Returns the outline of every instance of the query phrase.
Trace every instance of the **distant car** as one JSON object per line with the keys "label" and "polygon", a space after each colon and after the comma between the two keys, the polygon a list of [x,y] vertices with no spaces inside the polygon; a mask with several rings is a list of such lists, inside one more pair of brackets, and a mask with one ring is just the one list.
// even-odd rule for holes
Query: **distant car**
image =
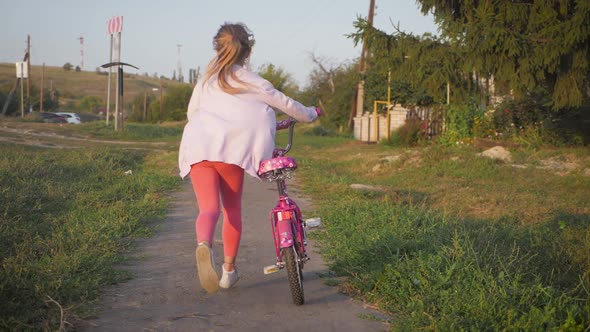
{"label": "distant car", "polygon": [[61,116],[62,116],[66,118],[67,123],[76,124],[80,124],[81,122],[80,116],[76,113],[58,112],[54,113]]}
{"label": "distant car", "polygon": [[35,112],[31,114],[33,118],[46,123],[68,123],[68,122],[65,116],[58,115],[54,113],[48,112]]}

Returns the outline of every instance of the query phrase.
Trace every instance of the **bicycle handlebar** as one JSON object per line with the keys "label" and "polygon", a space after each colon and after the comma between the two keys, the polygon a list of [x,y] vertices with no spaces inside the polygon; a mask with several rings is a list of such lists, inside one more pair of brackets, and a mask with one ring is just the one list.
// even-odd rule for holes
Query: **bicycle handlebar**
{"label": "bicycle handlebar", "polygon": [[[280,130],[289,128],[288,144],[282,152],[283,156],[284,155],[291,149],[293,137],[294,129],[294,127],[297,122],[294,118],[288,118],[288,119],[276,122],[276,130]],[[316,107],[316,112],[318,117],[322,115],[323,115],[323,111],[320,107]]]}

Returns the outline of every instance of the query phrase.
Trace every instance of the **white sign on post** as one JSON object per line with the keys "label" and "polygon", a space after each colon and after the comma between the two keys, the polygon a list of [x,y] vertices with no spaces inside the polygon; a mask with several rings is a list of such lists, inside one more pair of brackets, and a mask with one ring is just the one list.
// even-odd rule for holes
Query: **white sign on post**
{"label": "white sign on post", "polygon": [[16,62],[16,77],[19,78],[28,78],[28,67],[26,62]]}

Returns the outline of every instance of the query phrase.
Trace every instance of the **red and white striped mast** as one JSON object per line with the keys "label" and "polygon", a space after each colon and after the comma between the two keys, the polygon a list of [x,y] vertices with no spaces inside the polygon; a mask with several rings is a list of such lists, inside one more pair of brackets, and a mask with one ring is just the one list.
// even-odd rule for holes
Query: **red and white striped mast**
{"label": "red and white striped mast", "polygon": [[[116,52],[116,61],[120,63],[121,55],[121,35],[123,23],[123,16],[115,16],[108,20],[107,25],[107,32],[110,36],[110,43],[109,62],[113,62],[113,46],[115,46]],[[112,69],[113,68],[109,67],[107,95],[107,109],[106,124],[108,127],[110,115],[110,103],[111,81]],[[118,112],[119,96],[120,95],[116,94],[115,101],[115,130],[118,130],[118,119],[119,115]],[[119,89],[119,76],[119,71],[117,71],[117,92]]]}

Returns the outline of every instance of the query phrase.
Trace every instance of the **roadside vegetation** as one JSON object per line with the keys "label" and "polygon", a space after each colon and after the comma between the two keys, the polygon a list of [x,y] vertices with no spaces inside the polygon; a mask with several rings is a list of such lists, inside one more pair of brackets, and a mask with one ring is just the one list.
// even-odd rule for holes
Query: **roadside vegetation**
{"label": "roadside vegetation", "polygon": [[[89,314],[101,288],[129,277],[125,272],[113,267],[123,259],[122,253],[129,249],[134,237],[150,235],[150,224],[162,216],[167,203],[166,192],[180,184],[174,166],[176,151],[153,151],[86,145],[70,149],[50,149],[21,145],[1,144],[0,149],[0,200],[2,204],[0,215],[0,254],[2,265],[0,272],[0,330],[56,330],[71,329],[71,324],[78,318]],[[82,127],[68,126],[70,130]],[[50,130],[51,125],[46,125],[45,130]]]}
{"label": "roadside vegetation", "polygon": [[[257,72],[280,89],[308,105],[318,105],[326,111],[319,124],[298,126],[293,153],[300,166],[296,182],[314,201],[315,215],[321,216],[324,227],[314,233],[343,291],[358,296],[389,314],[392,331],[547,331],[590,331],[590,93],[590,29],[590,6],[583,0],[546,1],[458,2],[419,0],[420,11],[433,14],[442,35],[413,35],[394,25],[391,32],[380,30],[358,17],[349,36],[354,44],[363,43],[371,55],[360,74],[358,59],[337,64],[312,53],[313,67],[305,87],[297,86],[289,73],[271,64],[262,65]],[[125,129],[117,133],[101,121],[72,126],[20,122],[19,91],[15,92],[13,65],[0,64],[0,106],[9,98],[0,134],[0,251],[2,262],[0,285],[0,329],[59,329],[76,316],[85,316],[102,286],[127,277],[112,268],[135,235],[149,234],[148,221],[161,215],[165,206],[165,191],[176,186],[176,150],[193,85],[145,75],[126,75]],[[49,67],[45,75],[56,82],[54,91],[43,91],[45,110],[79,111],[89,119],[104,118],[106,72],[82,72]],[[375,145],[352,140],[352,118],[373,111],[373,102],[386,100],[410,109],[406,123]],[[65,137],[86,139],[83,149],[60,150],[25,146],[42,142],[48,147],[67,147],[45,130]],[[488,147],[504,147],[510,154],[510,159],[491,159],[477,155]],[[361,79],[364,83],[364,108],[357,110],[355,90]],[[40,105],[39,88],[33,80],[30,103],[35,111]],[[431,118],[419,118],[417,110],[433,110]],[[32,67],[32,77],[40,77],[40,67]],[[111,148],[108,140],[129,145]]]}
{"label": "roadside vegetation", "polygon": [[[300,165],[297,178],[302,189],[313,198],[316,210],[312,214],[322,217],[323,229],[312,234],[320,241],[321,251],[338,277],[344,277],[340,285],[342,291],[358,296],[390,314],[393,331],[431,330],[436,331],[470,330],[485,331],[538,331],[542,330],[583,331],[590,329],[590,153],[586,148],[561,149],[515,150],[516,161],[508,163],[477,156],[481,150],[469,145],[452,146],[426,145],[412,148],[369,145],[338,137],[316,137],[301,135],[296,138],[294,153]],[[353,183],[374,186],[363,190],[352,189]],[[556,161],[576,165],[565,170]],[[550,160],[554,167],[545,167]]]}

